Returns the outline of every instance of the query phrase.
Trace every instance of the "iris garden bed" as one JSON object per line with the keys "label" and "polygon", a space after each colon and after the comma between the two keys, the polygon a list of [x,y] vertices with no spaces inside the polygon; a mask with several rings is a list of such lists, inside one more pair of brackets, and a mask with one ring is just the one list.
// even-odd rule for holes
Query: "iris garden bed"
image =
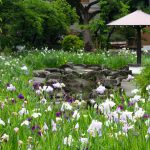
{"label": "iris garden bed", "polygon": [[[59,149],[80,149],[82,150],[87,149],[91,150],[104,149],[102,150],[114,149],[123,150],[121,149],[142,150],[150,149],[150,103],[148,98],[142,97],[140,91],[137,90],[133,91],[136,95],[130,98],[123,94],[121,96],[117,93],[107,95],[108,99],[103,100],[99,97],[95,99],[82,99],[82,97],[68,97],[67,94],[62,96],[62,100],[58,102],[55,97],[51,98],[48,93],[57,93],[59,89],[61,91],[65,85],[58,83],[49,87],[34,87],[32,83],[32,71],[33,69],[49,67],[56,67],[70,61],[75,63],[102,64],[114,68],[123,67],[129,63],[133,63],[136,59],[134,54],[121,54],[118,56],[114,56],[108,53],[92,54],[85,53],[75,54],[56,51],[49,52],[49,51],[40,52],[30,52],[25,56],[20,54],[18,58],[14,57],[8,57],[0,56],[0,92],[1,90],[0,99],[0,139],[1,143],[0,145],[1,149],[37,149],[48,149],[52,150]],[[97,91],[100,95],[105,92],[105,88],[97,85]],[[121,62],[122,58],[124,63],[118,65],[117,61]],[[149,92],[149,87],[147,84],[147,92]]]}

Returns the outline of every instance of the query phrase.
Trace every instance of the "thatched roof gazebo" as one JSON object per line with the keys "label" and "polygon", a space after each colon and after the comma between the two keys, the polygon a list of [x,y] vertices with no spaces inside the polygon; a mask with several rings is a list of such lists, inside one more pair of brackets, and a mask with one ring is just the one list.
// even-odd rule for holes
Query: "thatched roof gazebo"
{"label": "thatched roof gazebo", "polygon": [[123,17],[108,24],[106,25],[113,26],[134,26],[132,27],[136,28],[137,32],[137,64],[140,65],[141,65],[141,29],[145,27],[150,25],[150,15],[143,12],[144,11],[138,10],[134,12]]}

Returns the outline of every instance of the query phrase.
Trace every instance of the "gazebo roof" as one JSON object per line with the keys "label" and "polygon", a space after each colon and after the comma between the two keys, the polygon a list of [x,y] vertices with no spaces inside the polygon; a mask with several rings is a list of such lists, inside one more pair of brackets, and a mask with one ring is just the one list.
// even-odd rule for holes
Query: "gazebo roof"
{"label": "gazebo roof", "polygon": [[106,25],[121,26],[146,26],[150,25],[150,15],[146,13],[142,12],[144,11],[138,10],[125,16],[117,20],[110,22],[112,23],[110,23]]}

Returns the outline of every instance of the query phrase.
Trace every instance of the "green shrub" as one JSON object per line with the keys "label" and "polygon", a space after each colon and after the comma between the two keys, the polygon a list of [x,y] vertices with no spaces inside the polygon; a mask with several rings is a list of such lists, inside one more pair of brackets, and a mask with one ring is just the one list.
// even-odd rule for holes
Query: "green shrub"
{"label": "green shrub", "polygon": [[143,95],[147,94],[146,88],[150,83],[150,66],[147,66],[147,67],[143,69],[142,73],[136,77],[136,81],[138,86],[141,88],[142,92],[142,94],[145,94]]}
{"label": "green shrub", "polygon": [[74,35],[68,35],[67,37],[66,35],[62,41],[62,47],[64,51],[71,51],[76,52],[83,48],[83,44],[84,46],[83,42],[78,36]]}
{"label": "green shrub", "polygon": [[12,49],[6,46],[2,51],[0,51],[1,52],[6,55],[10,55],[12,51]]}

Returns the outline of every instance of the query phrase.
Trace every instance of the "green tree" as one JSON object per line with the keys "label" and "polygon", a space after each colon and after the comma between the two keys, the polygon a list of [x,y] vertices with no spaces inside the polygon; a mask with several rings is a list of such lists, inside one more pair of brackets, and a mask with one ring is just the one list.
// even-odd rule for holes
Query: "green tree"
{"label": "green tree", "polygon": [[70,26],[73,22],[77,20],[77,16],[75,10],[71,8],[71,6],[63,0],[48,1],[40,0],[3,0],[3,4],[0,8],[1,11],[0,14],[1,15],[3,20],[2,25],[3,32],[1,38],[3,41],[3,46],[9,45],[8,46],[21,44],[26,45],[37,47],[41,47],[46,46],[50,47],[55,44],[59,39],[59,37],[67,32]]}
{"label": "green tree", "polygon": [[[84,28],[83,35],[84,40],[85,44],[85,48],[87,42],[90,46],[92,51],[93,46],[92,39],[97,39],[99,33],[100,35],[100,39],[97,40],[100,40],[102,44],[101,45],[102,47],[106,47],[107,44],[105,43],[108,43],[110,37],[114,30],[114,28],[113,27],[110,31],[106,25],[107,23],[124,15],[128,13],[129,7],[130,9],[129,4],[130,0],[121,0],[123,1],[115,0],[95,0],[91,2],[90,1],[88,5],[83,5],[81,2],[81,0],[71,1],[73,0],[66,0],[71,6],[76,8],[77,13],[80,17],[80,24],[84,25],[83,30]],[[99,5],[99,10],[97,10],[90,12],[90,8],[95,4]],[[98,15],[99,14],[101,15]]]}
{"label": "green tree", "polygon": [[100,10],[96,10],[91,12],[90,10],[92,6],[99,3],[99,0],[95,0],[91,2],[88,3],[88,5],[82,5],[84,4],[80,1],[82,0],[66,0],[72,7],[76,8],[77,14],[79,15],[80,19],[80,24],[84,25],[85,27],[82,33],[83,33],[83,37],[85,45],[85,47],[84,45],[86,51],[93,51],[94,49],[93,45],[92,40],[91,34],[89,29],[88,26],[90,22],[96,15],[100,13]]}
{"label": "green tree", "polygon": [[150,1],[148,0],[130,0],[129,6],[130,4],[130,10],[133,11],[137,10],[138,9],[143,9],[141,10],[145,9],[150,6]]}
{"label": "green tree", "polygon": [[[0,6],[2,3],[2,1],[0,0]],[[0,34],[2,31],[0,26],[0,28]],[[0,16],[0,18],[0,23],[2,20]]]}
{"label": "green tree", "polygon": [[108,27],[107,24],[108,23],[125,15],[129,12],[130,7],[129,4],[130,0],[124,0],[120,1],[116,0],[100,0],[99,4],[100,8],[100,17],[99,17],[95,19],[90,22],[90,30],[92,31],[93,35],[94,38],[98,40],[95,41],[99,41],[99,44],[95,44],[97,45],[101,48],[105,48],[108,49],[109,41],[111,36],[115,29],[114,27]]}

